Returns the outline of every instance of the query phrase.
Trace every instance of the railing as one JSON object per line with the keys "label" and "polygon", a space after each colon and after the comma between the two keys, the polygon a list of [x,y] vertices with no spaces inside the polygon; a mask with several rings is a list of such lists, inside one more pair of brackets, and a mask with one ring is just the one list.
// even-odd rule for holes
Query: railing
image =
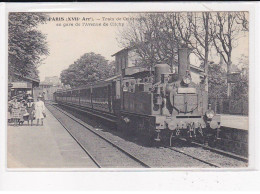
{"label": "railing", "polygon": [[221,98],[220,98],[209,98],[209,104],[211,104],[211,108],[218,114],[231,114],[244,115],[248,115],[248,100],[242,99]]}

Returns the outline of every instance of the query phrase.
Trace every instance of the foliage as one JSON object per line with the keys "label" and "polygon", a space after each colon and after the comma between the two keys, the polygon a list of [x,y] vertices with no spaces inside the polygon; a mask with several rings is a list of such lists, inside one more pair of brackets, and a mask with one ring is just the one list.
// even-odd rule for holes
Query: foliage
{"label": "foliage", "polygon": [[232,62],[231,58],[233,49],[237,46],[237,41],[240,37],[240,35],[244,27],[239,22],[238,24],[238,19],[241,13],[237,12],[217,12],[217,13],[213,15],[210,29],[211,29],[211,34],[214,46],[218,53],[220,54],[227,65],[227,72],[230,72],[230,68],[232,64]]}
{"label": "foliage", "polygon": [[156,64],[160,63],[177,64],[177,55],[178,41],[173,34],[176,32],[171,31],[172,27],[170,21],[166,22],[165,14],[154,14],[146,13],[144,14],[139,14],[135,20],[129,20],[127,27],[119,34],[121,35],[120,40],[120,44],[125,47],[134,47],[136,52],[139,56],[141,60],[139,66],[148,66],[152,67]]}
{"label": "foliage", "polygon": [[236,22],[242,26],[242,30],[245,31],[249,31],[249,27],[248,16],[248,12],[238,12],[237,15]]}
{"label": "foliage", "polygon": [[248,98],[248,94],[249,90],[248,85],[248,76],[244,76],[242,75],[238,81],[239,82],[234,83],[234,85],[232,85],[232,98],[235,99],[240,99],[247,100]]}
{"label": "foliage", "polygon": [[70,85],[71,87],[75,87],[91,83],[100,80],[107,78],[115,74],[115,62],[108,63],[108,62],[104,57],[99,54],[96,54],[92,52],[91,53],[87,53],[82,56],[76,61],[71,65],[70,65],[68,69],[63,70],[61,74],[61,82],[65,85]]}
{"label": "foliage", "polygon": [[208,77],[209,89],[209,98],[226,98],[227,96],[227,81],[226,83],[227,74],[225,70],[219,64],[211,63],[209,65]]}
{"label": "foliage", "polygon": [[223,58],[228,67],[228,69],[231,64],[232,49],[236,46],[237,41],[240,37],[242,31],[246,31],[248,28],[248,16],[246,12],[217,12],[213,13],[205,12],[175,12],[171,13],[146,13],[137,15],[134,20],[129,20],[126,28],[120,33],[121,35],[119,42],[123,47],[135,47],[137,52],[142,59],[143,64],[152,66],[158,63],[167,63],[170,65],[178,63],[177,58],[177,51],[179,47],[189,47],[192,53],[194,53],[202,62],[207,74],[207,68],[209,52],[211,52],[211,47],[215,49]]}
{"label": "foliage", "polygon": [[[209,56],[216,52],[222,57],[227,67],[227,71],[229,72],[232,62],[231,58],[233,49],[237,46],[237,41],[241,36],[243,31],[248,31],[248,12],[173,12],[171,13],[148,13],[137,15],[136,20],[130,20],[126,28],[120,33],[121,35],[120,43],[126,47],[134,47],[137,53],[142,60],[140,65],[145,66],[153,66],[158,63],[166,63],[172,66],[178,64],[178,47],[188,47],[190,52],[196,55],[200,61],[206,75],[210,74],[205,81],[206,90],[211,87],[212,95],[225,96],[227,90],[223,87],[227,87],[220,72],[225,71],[220,66],[216,72],[209,73]],[[220,78],[221,82],[217,86],[217,80],[214,80],[217,75],[222,77]],[[208,84],[208,78],[212,78],[210,87]],[[211,65],[211,69],[218,68]],[[216,91],[222,91],[219,93]]]}
{"label": "foliage", "polygon": [[24,76],[29,76],[34,78],[38,78],[38,72],[37,67],[42,63],[42,57],[48,55],[48,49],[46,39],[46,35],[42,34],[41,32],[37,30],[37,26],[45,22],[47,15],[42,13],[28,13],[24,12],[22,13],[9,13],[8,28],[8,49],[9,71],[9,76],[12,77],[14,73],[17,73]]}
{"label": "foliage", "polygon": [[239,60],[238,68],[241,70],[239,71],[241,75],[238,81],[232,85],[232,98],[235,99],[241,99],[246,100],[248,99],[249,89],[249,63],[248,56],[242,55]]}
{"label": "foliage", "polygon": [[[212,98],[227,98],[227,72],[221,65],[212,63],[209,66],[209,97]],[[248,57],[242,55],[239,63],[237,66],[238,72],[241,76],[236,76],[237,81],[236,79],[235,83],[231,83],[231,95],[230,97],[235,100],[244,99],[242,100],[246,100],[248,99],[249,87],[248,62]]]}

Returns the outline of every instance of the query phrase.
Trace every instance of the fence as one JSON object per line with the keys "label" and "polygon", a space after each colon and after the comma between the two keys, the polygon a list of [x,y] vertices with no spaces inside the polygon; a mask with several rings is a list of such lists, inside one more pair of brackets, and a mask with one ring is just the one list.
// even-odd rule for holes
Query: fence
{"label": "fence", "polygon": [[209,98],[209,104],[211,104],[211,108],[218,114],[233,114],[244,115],[248,115],[248,100],[240,99],[222,98]]}

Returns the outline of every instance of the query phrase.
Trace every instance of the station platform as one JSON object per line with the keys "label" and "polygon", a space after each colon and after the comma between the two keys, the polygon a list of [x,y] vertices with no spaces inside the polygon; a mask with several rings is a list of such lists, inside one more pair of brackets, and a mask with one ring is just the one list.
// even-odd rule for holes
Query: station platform
{"label": "station platform", "polygon": [[248,131],[249,127],[249,121],[248,116],[234,115],[223,114],[219,115],[221,116],[221,126],[224,127],[232,128],[237,129],[244,130]]}
{"label": "station platform", "polygon": [[8,126],[7,133],[8,131],[7,138],[8,138],[7,145],[7,168],[92,168],[96,168],[96,166],[93,162],[88,156],[76,142],[63,127],[53,116],[46,108],[46,114],[47,116],[44,120],[44,126],[36,126],[36,122],[34,120],[34,126],[27,126],[27,122],[22,126]]}

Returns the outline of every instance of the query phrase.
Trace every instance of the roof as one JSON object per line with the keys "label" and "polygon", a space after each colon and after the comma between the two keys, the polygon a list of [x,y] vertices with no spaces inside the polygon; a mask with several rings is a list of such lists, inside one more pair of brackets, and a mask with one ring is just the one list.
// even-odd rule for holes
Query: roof
{"label": "roof", "polygon": [[53,84],[54,83],[44,82],[40,82],[40,85],[45,85],[52,86]]}
{"label": "roof", "polygon": [[135,46],[132,46],[124,48],[117,52],[110,56],[112,56],[113,57],[118,54],[124,51],[127,51],[132,49],[136,47]]}
{"label": "roof", "polygon": [[152,71],[147,68],[138,66],[133,66],[131,67],[125,68],[123,72],[124,76],[132,76],[132,75],[146,72],[150,72]]}
{"label": "roof", "polygon": [[121,76],[122,75],[117,75],[113,76],[104,80],[105,81],[110,81],[117,78]]}
{"label": "roof", "polygon": [[38,83],[40,83],[40,80],[36,78],[32,78],[27,76],[24,76],[18,73],[14,73],[15,75],[27,80]]}
{"label": "roof", "polygon": [[230,67],[230,72],[232,73],[236,73],[240,72],[239,68],[235,65],[233,63]]}
{"label": "roof", "polygon": [[194,65],[191,65],[190,63],[190,70],[198,73],[202,73],[205,71],[203,69]]}
{"label": "roof", "polygon": [[147,40],[146,42],[142,42],[138,44],[126,47],[120,50],[112,55],[111,54],[112,57],[120,53],[121,52],[134,49],[138,47],[137,46],[144,44],[147,44],[148,42]]}
{"label": "roof", "polygon": [[32,83],[30,82],[14,82],[10,83],[12,84],[11,88],[16,89],[20,88],[21,89],[26,89],[30,88],[28,89],[32,88]]}

